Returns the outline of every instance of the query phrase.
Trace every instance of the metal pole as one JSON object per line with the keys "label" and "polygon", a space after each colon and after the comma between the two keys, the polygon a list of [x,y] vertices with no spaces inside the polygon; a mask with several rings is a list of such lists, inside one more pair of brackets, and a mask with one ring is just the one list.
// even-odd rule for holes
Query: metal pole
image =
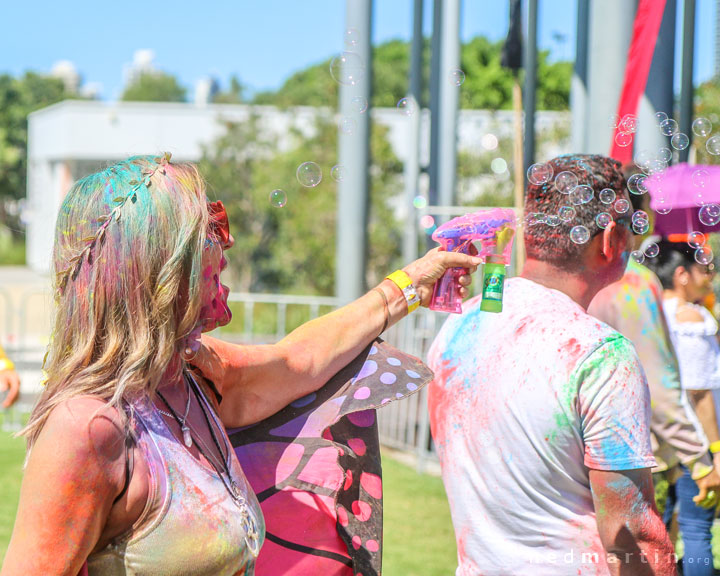
{"label": "metal pole", "polygon": [[460,65],[460,40],[459,36],[460,18],[460,0],[443,0],[442,6],[443,11],[441,44],[439,84],[440,104],[439,117],[438,164],[438,202],[442,205],[455,205],[456,164],[457,160],[457,124],[460,86],[455,83],[452,76],[453,71],[458,70]]}
{"label": "metal pole", "polygon": [[660,132],[655,114],[662,111],[673,118],[674,100],[674,76],[676,9],[676,0],[666,0],[665,8],[654,51],[645,91],[641,99],[638,114],[638,130],[635,140],[634,151],[636,155],[643,151],[653,154],[663,147],[670,147],[669,139]]}
{"label": "metal pole", "polygon": [[[347,175],[338,185],[336,272],[336,294],[341,303],[346,303],[360,297],[365,292],[365,273],[367,257],[367,228],[369,197],[369,157],[370,107],[367,112],[356,117],[357,128],[351,133],[338,131],[339,163],[345,167]],[[357,29],[359,41],[353,51],[360,57],[366,68],[355,85],[340,84],[340,112],[343,117],[352,117],[352,99],[359,96],[371,101],[371,79],[372,73],[371,48],[372,0],[346,0],[346,29]]]}
{"label": "metal pole", "polygon": [[[428,169],[429,181],[428,204],[432,206],[438,204],[439,170],[439,137],[440,97],[441,58],[442,18],[442,0],[434,0],[433,7],[433,23],[431,41],[430,101],[430,157]],[[428,244],[434,244],[430,239]]]}
{"label": "metal pole", "polygon": [[527,40],[525,44],[525,57],[524,61],[525,73],[523,102],[524,114],[524,150],[523,155],[525,172],[535,162],[535,121],[537,78],[537,24],[538,0],[528,0],[528,27]]}
{"label": "metal pole", "polygon": [[406,217],[403,246],[403,262],[408,263],[418,258],[418,224],[414,204],[414,199],[419,189],[418,185],[420,170],[420,125],[422,113],[421,102],[422,81],[423,19],[423,0],[414,0],[413,29],[410,60],[410,70],[409,89],[407,97],[414,112],[409,116],[407,133],[408,137],[407,148],[408,153],[404,168],[405,197]]}
{"label": "metal pole", "polygon": [[589,0],[578,0],[577,7],[576,55],[571,83],[570,105],[572,118],[571,137],[573,151],[578,153],[587,152],[587,110],[588,42],[589,20]]}
{"label": "metal pole", "polygon": [[[587,153],[608,154],[614,130],[610,120],[617,111],[618,103],[623,84],[626,61],[631,40],[637,4],[637,0],[592,0],[590,4],[588,66],[587,135]],[[608,30],[612,30],[612,39],[608,39]]]}
{"label": "metal pole", "polygon": [[[693,94],[694,90],[693,81],[695,30],[696,8],[696,0],[684,0],[683,23],[682,58],[679,130],[687,135],[692,143],[693,135],[692,129],[693,113]],[[690,146],[685,149],[679,151],[679,162],[688,162]]]}

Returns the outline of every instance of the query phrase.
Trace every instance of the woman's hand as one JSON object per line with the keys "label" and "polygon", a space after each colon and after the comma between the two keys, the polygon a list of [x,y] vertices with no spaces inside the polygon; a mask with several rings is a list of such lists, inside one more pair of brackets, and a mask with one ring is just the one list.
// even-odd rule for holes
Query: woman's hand
{"label": "woman's hand", "polygon": [[410,277],[416,290],[422,306],[429,307],[435,284],[449,268],[465,268],[467,273],[459,277],[461,298],[466,298],[469,294],[468,287],[472,281],[471,276],[477,269],[478,265],[482,264],[482,259],[476,256],[455,252],[448,252],[439,247],[430,251],[420,258],[404,267],[403,271]]}

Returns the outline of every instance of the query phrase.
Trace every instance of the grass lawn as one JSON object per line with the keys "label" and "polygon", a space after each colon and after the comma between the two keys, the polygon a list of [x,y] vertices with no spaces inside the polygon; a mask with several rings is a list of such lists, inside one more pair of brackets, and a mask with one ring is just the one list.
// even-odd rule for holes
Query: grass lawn
{"label": "grass lawn", "polygon": [[[16,512],[22,475],[22,466],[25,454],[25,443],[24,439],[13,438],[9,432],[0,431],[0,565],[4,557],[11,534]],[[2,410],[0,412],[0,426],[4,419]]]}

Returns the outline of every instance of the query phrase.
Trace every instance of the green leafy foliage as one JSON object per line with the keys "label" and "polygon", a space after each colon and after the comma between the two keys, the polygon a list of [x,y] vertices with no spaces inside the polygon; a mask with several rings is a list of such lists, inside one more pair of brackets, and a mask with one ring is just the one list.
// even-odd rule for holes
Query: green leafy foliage
{"label": "green leafy foliage", "polygon": [[123,101],[175,102],[181,102],[185,101],[186,95],[186,89],[178,82],[177,78],[173,75],[158,71],[140,74],[135,80],[126,87],[121,97]]}
{"label": "green leafy foliage", "polygon": [[[461,47],[461,67],[467,77],[460,89],[460,104],[462,108],[495,110],[512,108],[512,92],[513,76],[511,71],[501,67],[500,60],[502,41],[493,42],[483,37],[476,37]],[[265,92],[255,95],[254,103],[269,104],[285,107],[301,105],[320,106],[333,105],[338,99],[338,86],[328,72],[332,60],[328,59],[291,76],[277,92]],[[394,40],[373,47],[372,92],[372,105],[378,107],[394,107],[399,100],[404,97],[408,89],[410,44],[404,41]],[[538,82],[537,103],[538,109],[555,110],[564,110],[568,108],[572,66],[570,62],[549,62],[549,51],[540,51],[538,57]],[[423,49],[423,85],[422,104],[427,107],[429,97],[430,41],[425,39]],[[449,78],[441,80],[450,82]]]}
{"label": "green leafy foliage", "polygon": [[[720,78],[716,77],[702,84],[697,88],[695,102],[695,118],[702,117],[709,119],[712,122],[713,130],[710,135],[717,134],[717,128],[720,127]],[[696,134],[692,134],[692,145],[695,149],[696,153],[696,163],[714,165],[720,164],[720,156],[709,154],[706,148],[706,142],[708,137],[703,137]]]}

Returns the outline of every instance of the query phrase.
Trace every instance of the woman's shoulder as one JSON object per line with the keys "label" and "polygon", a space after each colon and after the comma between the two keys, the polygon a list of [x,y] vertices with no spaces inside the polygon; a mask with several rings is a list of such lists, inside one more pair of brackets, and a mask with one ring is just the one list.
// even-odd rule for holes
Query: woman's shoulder
{"label": "woman's shoulder", "polygon": [[675,320],[679,323],[701,323],[705,321],[705,317],[702,312],[697,306],[690,305],[679,306],[675,315]]}
{"label": "woman's shoulder", "polygon": [[99,397],[84,395],[70,398],[59,403],[50,413],[40,436],[51,437],[55,443],[72,447],[64,453],[72,452],[74,458],[111,461],[125,457],[125,444],[126,434],[123,419],[116,408]]}

